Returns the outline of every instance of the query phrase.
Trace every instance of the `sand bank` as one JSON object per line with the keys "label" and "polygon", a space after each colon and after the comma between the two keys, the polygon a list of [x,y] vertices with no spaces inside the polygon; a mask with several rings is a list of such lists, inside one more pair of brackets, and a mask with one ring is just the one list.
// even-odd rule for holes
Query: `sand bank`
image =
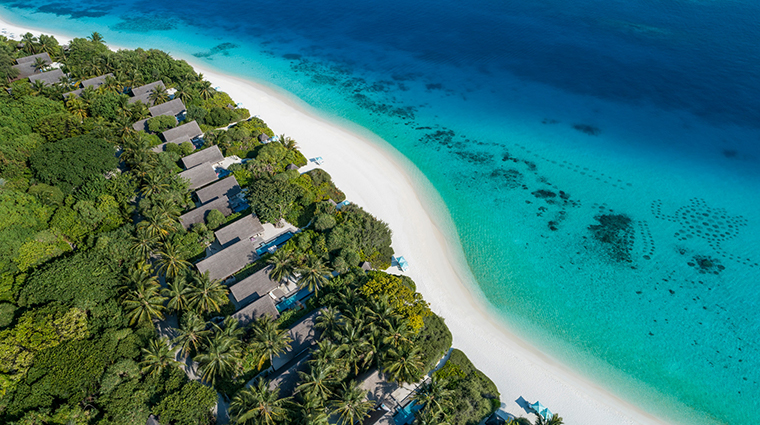
{"label": "sand bank", "polygon": [[[230,94],[234,100],[265,120],[277,134],[285,133],[296,140],[306,158],[321,156],[324,160],[322,168],[331,174],[336,184],[346,193],[348,200],[361,206],[389,224],[393,232],[393,246],[398,255],[404,255],[410,265],[409,275],[436,313],[444,317],[454,336],[454,346],[464,351],[477,367],[489,376],[497,385],[501,393],[502,410],[517,416],[531,416],[516,401],[524,399],[532,403],[538,400],[565,419],[565,423],[575,425],[642,424],[659,424],[666,423],[618,397],[518,338],[490,314],[467,266],[454,229],[442,202],[425,177],[407,160],[386,143],[371,134],[360,134],[321,118],[305,104],[273,89],[198,65],[189,60],[213,85]],[[0,26],[19,36],[28,30],[0,20]],[[71,37],[56,35],[60,43]],[[40,30],[28,29],[38,35]],[[130,48],[149,46],[126,46]]]}

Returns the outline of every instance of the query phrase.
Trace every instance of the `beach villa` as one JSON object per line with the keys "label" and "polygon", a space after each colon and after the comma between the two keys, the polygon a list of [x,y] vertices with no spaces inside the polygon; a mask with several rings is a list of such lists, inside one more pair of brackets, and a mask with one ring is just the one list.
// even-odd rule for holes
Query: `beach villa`
{"label": "beach villa", "polygon": [[151,106],[154,104],[150,99],[150,95],[154,88],[159,87],[165,88],[164,82],[160,80],[145,85],[134,88],[131,89],[132,95],[128,101],[131,104],[140,101],[145,104]]}
{"label": "beach villa", "polygon": [[161,137],[165,142],[153,148],[153,152],[163,152],[168,144],[173,144],[180,145],[185,142],[189,142],[193,145],[193,149],[202,144],[202,139],[203,133],[196,121],[192,121],[162,132]]}
{"label": "beach villa", "polygon": [[101,86],[105,84],[107,77],[113,77],[112,72],[107,74],[81,81],[77,85],[79,88],[73,91],[65,93],[63,96],[65,100],[70,96],[81,96],[82,92],[88,87],[92,87],[93,89],[97,89]]}

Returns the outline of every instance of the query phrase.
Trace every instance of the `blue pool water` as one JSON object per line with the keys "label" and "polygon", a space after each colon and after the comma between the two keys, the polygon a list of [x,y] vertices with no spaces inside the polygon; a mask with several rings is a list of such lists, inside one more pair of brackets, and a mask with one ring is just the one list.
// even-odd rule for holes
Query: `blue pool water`
{"label": "blue pool water", "polygon": [[264,244],[256,250],[256,254],[260,256],[267,253],[268,249],[272,247],[276,247],[282,244],[292,238],[293,234],[292,232],[287,232]]}
{"label": "blue pool water", "polygon": [[745,412],[760,409],[760,230],[760,42],[760,4],[754,1],[696,1],[542,0],[518,2],[432,0],[371,2],[329,1],[185,1],[179,9],[175,1],[0,1],[3,16],[16,22],[82,36],[97,30],[116,45],[158,47],[236,75],[286,90],[314,107],[328,119],[344,119],[375,132],[413,162],[432,183],[445,202],[480,290],[505,322],[528,340],[654,414],[690,424],[745,423]]}
{"label": "blue pool water", "polygon": [[415,413],[421,409],[423,405],[419,405],[414,401],[411,402],[399,410],[394,416],[394,420],[397,425],[402,425],[411,424],[415,417]]}

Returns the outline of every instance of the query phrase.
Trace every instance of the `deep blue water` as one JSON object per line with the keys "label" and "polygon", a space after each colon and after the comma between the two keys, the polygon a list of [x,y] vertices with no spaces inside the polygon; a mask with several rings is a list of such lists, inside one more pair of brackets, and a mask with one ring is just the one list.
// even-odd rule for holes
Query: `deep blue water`
{"label": "deep blue water", "polygon": [[378,134],[416,164],[434,185],[446,203],[480,289],[506,322],[528,339],[655,413],[689,423],[744,423],[745,412],[760,409],[760,363],[759,346],[760,211],[760,120],[760,4],[741,1],[549,1],[515,2],[480,1],[290,2],[166,2],[1,2],[12,21],[85,36],[96,29],[115,45],[157,47],[204,61],[213,67],[285,89],[329,116],[345,118]]}

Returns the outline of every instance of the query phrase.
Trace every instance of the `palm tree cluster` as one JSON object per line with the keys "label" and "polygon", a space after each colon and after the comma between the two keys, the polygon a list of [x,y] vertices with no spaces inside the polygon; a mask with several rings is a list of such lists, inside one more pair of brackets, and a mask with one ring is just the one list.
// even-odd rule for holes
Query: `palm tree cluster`
{"label": "palm tree cluster", "polygon": [[307,288],[316,294],[320,288],[324,287],[332,270],[323,259],[311,253],[298,254],[295,249],[281,248],[274,253],[267,261],[272,267],[270,274],[271,279],[275,281],[282,282],[297,276],[299,288]]}

